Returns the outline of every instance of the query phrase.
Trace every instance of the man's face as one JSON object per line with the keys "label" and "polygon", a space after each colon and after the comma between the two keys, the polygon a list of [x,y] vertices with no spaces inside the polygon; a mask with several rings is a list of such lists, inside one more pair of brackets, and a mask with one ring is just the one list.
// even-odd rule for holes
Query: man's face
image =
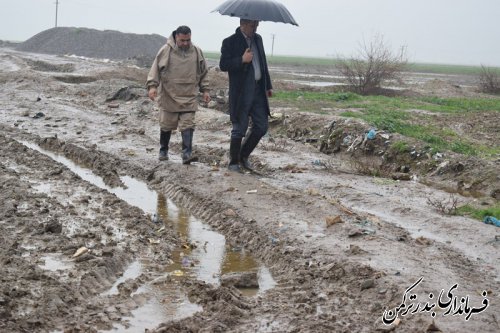
{"label": "man's face", "polygon": [[180,48],[182,50],[188,50],[191,44],[191,34],[177,34],[175,40],[176,38],[176,43],[179,49]]}
{"label": "man's face", "polygon": [[259,26],[259,21],[243,21],[241,25],[241,29],[245,35],[249,37],[253,37],[257,30],[258,24]]}

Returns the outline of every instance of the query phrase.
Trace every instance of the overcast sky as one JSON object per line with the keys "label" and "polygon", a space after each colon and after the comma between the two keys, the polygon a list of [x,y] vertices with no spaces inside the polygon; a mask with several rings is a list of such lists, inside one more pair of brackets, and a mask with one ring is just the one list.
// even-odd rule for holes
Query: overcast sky
{"label": "overcast sky", "polygon": [[[298,23],[299,27],[288,24],[261,21],[258,31],[263,37],[267,54],[324,57],[341,55],[348,56],[355,55],[361,42],[371,40],[378,35],[382,36],[388,45],[395,50],[406,45],[410,62],[419,62],[474,65],[500,66],[500,0],[277,0],[287,7]],[[225,0],[59,0],[58,26],[81,27],[144,34],[160,34],[166,37],[179,25],[189,25],[192,30],[192,41],[206,51],[219,51],[222,39],[233,33],[238,24],[238,19],[210,12]],[[0,40],[24,41],[38,33],[55,26],[56,0],[0,0]]]}

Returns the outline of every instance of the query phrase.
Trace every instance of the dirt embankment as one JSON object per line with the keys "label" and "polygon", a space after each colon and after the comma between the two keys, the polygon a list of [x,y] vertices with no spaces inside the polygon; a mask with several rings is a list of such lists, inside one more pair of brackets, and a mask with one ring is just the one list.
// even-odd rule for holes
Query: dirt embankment
{"label": "dirt embankment", "polygon": [[[367,125],[339,117],[336,110],[319,116],[297,112],[277,105],[272,110],[282,116],[272,120],[270,135],[265,137],[252,157],[260,174],[232,174],[226,170],[230,123],[227,115],[218,109],[225,101],[221,93],[214,97],[218,102],[198,111],[194,148],[201,161],[190,166],[180,164],[180,135],[173,133],[169,162],[157,161],[159,133],[155,106],[140,87],[144,80],[144,71],[102,61],[38,55],[2,50],[0,57],[1,192],[0,227],[0,330],[8,332],[98,332],[118,327],[161,332],[430,332],[499,331],[499,228],[464,217],[442,215],[427,203],[428,198],[445,202],[450,194],[421,182],[430,179],[430,184],[468,184],[482,169],[488,177],[468,188],[481,193],[481,200],[499,200],[489,193],[498,183],[498,167],[486,161],[451,161],[441,168],[418,147],[398,157],[382,136],[363,142]],[[187,253],[195,242],[185,238],[174,223],[156,224],[140,210],[105,189],[76,175],[68,167],[22,143],[28,142],[68,158],[100,175],[108,187],[120,186],[124,175],[145,181],[153,190],[225,237],[226,248],[246,252],[268,268],[276,285],[256,296],[248,296],[232,286],[220,285],[186,273],[177,249]],[[224,75],[213,69],[210,74],[218,92],[227,86]],[[157,321],[155,315],[176,313],[192,303],[200,308]],[[366,169],[387,170],[390,179],[363,175]],[[441,290],[450,294],[455,303],[436,305]],[[403,315],[401,304],[420,306],[420,311]],[[128,267],[139,262],[142,268],[137,275],[127,276]],[[395,319],[388,313],[399,308],[398,319],[386,326],[381,320]],[[151,307],[150,298],[159,299],[151,312],[137,312]],[[476,200],[472,197],[456,194],[461,203]],[[412,300],[404,292],[414,284]],[[410,173],[409,180],[392,179]],[[124,94],[116,94],[124,87],[133,87]],[[50,269],[50,262],[58,262],[58,269]],[[210,277],[220,279],[222,269]],[[194,269],[204,263],[191,261]]]}
{"label": "dirt embankment", "polygon": [[40,32],[29,39],[15,46],[17,50],[25,52],[44,53],[58,55],[71,55],[85,57],[106,59],[121,60],[129,59],[136,62],[139,66],[149,67],[158,51],[167,41],[166,37],[155,34],[148,35],[144,34],[123,33],[118,31],[108,30],[102,31],[88,28],[66,27],[56,27]]}

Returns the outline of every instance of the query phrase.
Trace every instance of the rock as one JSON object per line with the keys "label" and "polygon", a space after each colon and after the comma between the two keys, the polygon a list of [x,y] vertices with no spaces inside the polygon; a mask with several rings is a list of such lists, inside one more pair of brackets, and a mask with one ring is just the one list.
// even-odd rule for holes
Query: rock
{"label": "rock", "polygon": [[56,221],[51,221],[45,225],[44,231],[47,233],[49,233],[60,234],[62,231],[62,225]]}
{"label": "rock", "polygon": [[375,281],[372,279],[367,279],[361,283],[360,289],[363,290],[369,289],[374,287],[375,285]]}
{"label": "rock", "polygon": [[102,256],[108,257],[112,257],[114,252],[112,247],[106,247],[102,249]]}
{"label": "rock", "polygon": [[391,174],[391,176],[393,180],[403,180],[407,181],[411,180],[411,175],[407,173],[395,172]]}
{"label": "rock", "polygon": [[230,209],[228,209],[223,212],[224,216],[229,217],[236,217],[237,215],[237,214],[234,210]]}
{"label": "rock", "polygon": [[346,252],[347,254],[354,255],[364,254],[368,252],[364,250],[363,249],[356,245],[350,244],[350,246],[348,250]]}
{"label": "rock", "polygon": [[422,236],[421,236],[417,238],[416,237],[415,242],[420,245],[423,245],[427,246],[431,244],[431,240],[428,239]]}
{"label": "rock", "polygon": [[426,333],[433,332],[442,332],[441,329],[440,329],[435,325],[434,320],[428,327],[426,330]]}
{"label": "rock", "polygon": [[259,288],[257,272],[253,272],[239,272],[224,274],[221,278],[221,284],[224,286],[233,286],[237,288]]}
{"label": "rock", "polygon": [[342,223],[343,222],[341,217],[342,216],[338,215],[334,217],[330,216],[328,216],[325,218],[326,226],[329,227],[333,225],[338,223]]}

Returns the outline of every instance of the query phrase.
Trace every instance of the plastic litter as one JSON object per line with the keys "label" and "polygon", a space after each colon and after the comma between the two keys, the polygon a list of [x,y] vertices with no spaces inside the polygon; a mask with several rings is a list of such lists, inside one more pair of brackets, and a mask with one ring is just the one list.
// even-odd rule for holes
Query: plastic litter
{"label": "plastic litter", "polygon": [[500,220],[492,216],[485,216],[483,220],[484,223],[489,224],[496,225],[494,226],[500,227]]}
{"label": "plastic litter", "polygon": [[76,258],[88,252],[90,250],[86,247],[80,247],[73,255],[73,256],[71,257]]}
{"label": "plastic litter", "polygon": [[269,237],[271,241],[272,245],[276,245],[279,241],[279,239],[272,236],[269,236]]}
{"label": "plastic litter", "polygon": [[184,276],[184,272],[180,270],[175,270],[171,273],[173,276],[177,276],[179,277]]}
{"label": "plastic litter", "polygon": [[366,136],[367,139],[372,140],[374,139],[377,133],[375,129],[370,129]]}

